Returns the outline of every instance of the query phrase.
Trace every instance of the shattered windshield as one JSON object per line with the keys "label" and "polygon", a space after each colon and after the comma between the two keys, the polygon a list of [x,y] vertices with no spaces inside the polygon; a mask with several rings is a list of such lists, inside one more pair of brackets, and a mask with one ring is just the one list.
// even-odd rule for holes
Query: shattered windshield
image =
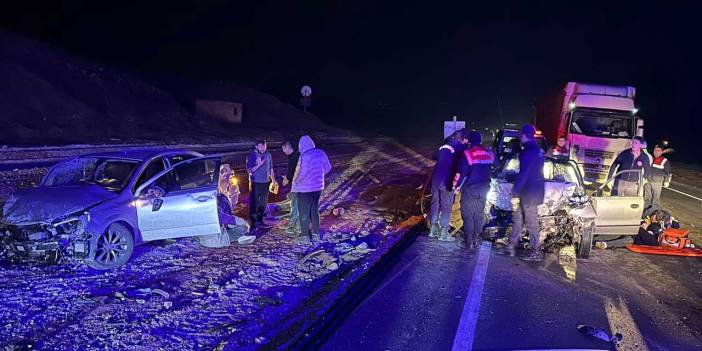
{"label": "shattered windshield", "polygon": [[[578,171],[572,163],[568,162],[558,162],[548,158],[544,159],[544,167],[543,172],[545,181],[563,182],[579,184],[582,184]],[[520,167],[518,154],[506,161],[503,171],[498,176],[498,178],[511,182],[515,181]]]}
{"label": "shattered windshield", "polygon": [[102,158],[76,158],[59,164],[51,170],[44,180],[43,186],[68,186],[92,184],[99,185],[111,191],[119,192],[128,184],[139,163],[139,162],[127,160]]}
{"label": "shattered windshield", "polygon": [[581,134],[589,136],[617,138],[631,138],[634,134],[634,120],[631,115],[620,111],[597,110],[587,109],[579,109],[574,112],[571,121],[570,133]]}

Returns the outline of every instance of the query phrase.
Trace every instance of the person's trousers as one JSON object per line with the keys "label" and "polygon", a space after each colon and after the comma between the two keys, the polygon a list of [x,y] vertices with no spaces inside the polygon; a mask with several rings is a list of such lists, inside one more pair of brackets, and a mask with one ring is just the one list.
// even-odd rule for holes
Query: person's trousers
{"label": "person's trousers", "polygon": [[453,192],[448,190],[445,185],[432,185],[431,192],[432,196],[431,203],[429,221],[431,225],[438,223],[443,228],[447,228],[450,223],[451,213],[455,196]]}
{"label": "person's trousers", "polygon": [[461,210],[461,215],[463,222],[463,231],[465,235],[466,242],[470,244],[477,241],[480,237],[484,225],[486,197],[489,190],[489,185],[480,185],[482,186],[464,187],[461,192],[460,206]]}
{"label": "person's trousers", "polygon": [[633,182],[619,179],[617,183],[616,196],[630,196],[628,197],[638,196],[638,182]]}
{"label": "person's trousers", "polygon": [[250,219],[252,224],[258,223],[262,222],[264,217],[267,204],[269,189],[269,182],[263,183],[251,182],[250,193]]}
{"label": "person's trousers", "polygon": [[655,181],[657,182],[651,182],[650,184],[651,198],[651,204],[653,208],[661,208],[661,194],[663,186],[663,182],[659,182]]}
{"label": "person's trousers", "polygon": [[299,214],[299,221],[302,235],[308,235],[311,226],[312,233],[319,234],[320,230],[319,205],[319,202],[321,191],[315,192],[301,192],[297,193],[297,202]]}
{"label": "person's trousers", "polygon": [[288,229],[299,228],[299,219],[298,198],[297,193],[293,192],[289,192],[287,196],[291,202],[291,208],[289,220]]}
{"label": "person's trousers", "polygon": [[512,217],[512,231],[510,237],[510,246],[516,246],[519,242],[521,237],[522,229],[525,227],[529,235],[530,246],[536,251],[540,251],[540,242],[539,238],[540,232],[540,228],[538,220],[538,205],[520,204],[518,211],[513,212]]}

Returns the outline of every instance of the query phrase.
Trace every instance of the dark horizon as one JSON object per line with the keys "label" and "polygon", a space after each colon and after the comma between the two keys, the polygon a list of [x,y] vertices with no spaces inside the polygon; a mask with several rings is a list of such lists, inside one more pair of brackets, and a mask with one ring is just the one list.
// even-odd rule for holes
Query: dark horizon
{"label": "dark horizon", "polygon": [[312,111],[332,125],[399,136],[424,135],[429,128],[439,135],[442,121],[454,115],[478,126],[496,127],[500,118],[498,96],[504,122],[526,122],[533,118],[532,100],[570,81],[635,86],[640,113],[646,120],[646,135],[652,144],[665,137],[675,149],[693,149],[693,132],[702,126],[695,116],[702,112],[698,50],[690,44],[696,42],[695,19],[699,5],[666,7],[634,2],[603,6],[536,3],[505,5],[432,4],[410,3],[306,2],[302,4],[281,4],[266,1],[250,6],[216,0],[174,4],[160,0],[146,4],[97,4],[87,1],[65,1],[44,6],[40,11],[22,5],[3,14],[3,28],[33,37],[97,62],[124,67],[148,76],[181,75],[192,79],[227,80],[272,94],[297,106],[300,86],[307,84],[314,88]]}

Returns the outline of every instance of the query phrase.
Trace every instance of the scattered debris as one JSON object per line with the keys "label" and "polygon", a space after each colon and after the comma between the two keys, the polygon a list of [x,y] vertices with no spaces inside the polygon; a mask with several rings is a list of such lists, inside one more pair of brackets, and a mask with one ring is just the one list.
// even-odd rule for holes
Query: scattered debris
{"label": "scattered debris", "polygon": [[237,241],[239,245],[247,245],[252,243],[256,240],[256,236],[250,235],[245,235],[238,238]]}
{"label": "scattered debris", "polygon": [[586,336],[598,339],[612,344],[613,345],[617,344],[623,340],[623,334],[617,333],[610,337],[610,335],[603,329],[586,325],[578,325],[577,330],[582,334]]}

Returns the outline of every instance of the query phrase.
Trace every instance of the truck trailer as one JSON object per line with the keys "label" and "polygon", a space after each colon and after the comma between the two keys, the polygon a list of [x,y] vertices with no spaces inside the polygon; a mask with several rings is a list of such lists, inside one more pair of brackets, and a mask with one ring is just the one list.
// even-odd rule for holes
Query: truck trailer
{"label": "truck trailer", "polygon": [[569,157],[577,163],[586,183],[600,184],[605,181],[610,167],[619,152],[629,147],[631,139],[636,135],[643,136],[643,120],[637,116],[637,109],[634,102],[635,88],[630,86],[611,86],[569,82],[554,94],[535,100],[535,124],[543,133],[549,143],[554,146],[559,136],[565,136],[569,152]]}

